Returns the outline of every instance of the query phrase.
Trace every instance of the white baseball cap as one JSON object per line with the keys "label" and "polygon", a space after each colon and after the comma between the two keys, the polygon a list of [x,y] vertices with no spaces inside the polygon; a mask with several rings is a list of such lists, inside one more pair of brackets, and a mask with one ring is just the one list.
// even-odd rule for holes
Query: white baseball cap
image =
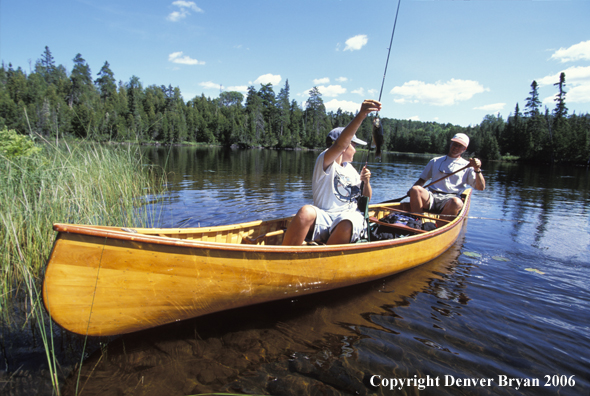
{"label": "white baseball cap", "polygon": [[460,133],[458,133],[454,135],[454,137],[450,140],[456,142],[466,147],[467,148],[469,144],[470,139],[469,138],[466,134]]}
{"label": "white baseball cap", "polygon": [[[335,128],[328,133],[327,139],[331,139],[332,142],[335,142],[341,134],[342,132],[345,128],[343,127],[337,127],[339,128]],[[355,134],[351,140],[353,142],[360,145],[365,145],[368,143],[358,138]]]}

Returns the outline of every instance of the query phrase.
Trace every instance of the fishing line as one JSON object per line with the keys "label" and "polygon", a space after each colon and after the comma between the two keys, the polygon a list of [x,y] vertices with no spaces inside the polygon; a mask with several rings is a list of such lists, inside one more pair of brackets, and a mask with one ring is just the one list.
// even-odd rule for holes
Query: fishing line
{"label": "fishing line", "polygon": [[[466,216],[466,218],[471,219],[489,220],[500,221],[512,222],[523,223],[531,223],[530,221],[522,220],[518,220],[499,218],[492,218],[482,217],[470,216]],[[456,215],[436,214],[437,216],[442,217],[452,217],[454,218],[458,216]],[[437,218],[432,218],[435,219]]]}
{"label": "fishing line", "polygon": [[[401,0],[398,0],[398,3],[391,36],[390,43],[388,48],[388,52],[386,60],[383,78],[378,100],[380,103],[381,99],[385,80],[388,67],[388,64],[393,40],[397,23],[399,13],[399,9],[401,4]],[[371,139],[367,139],[369,140],[369,147],[367,148],[367,152],[365,160],[365,165],[367,164],[368,158],[368,153],[370,149],[370,144]],[[378,117],[379,112],[376,112],[376,117]],[[361,162],[361,168],[362,166],[362,160]]]}

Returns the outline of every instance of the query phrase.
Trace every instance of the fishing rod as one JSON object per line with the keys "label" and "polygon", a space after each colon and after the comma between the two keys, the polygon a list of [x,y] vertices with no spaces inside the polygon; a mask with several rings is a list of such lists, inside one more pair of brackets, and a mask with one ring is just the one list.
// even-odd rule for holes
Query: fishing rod
{"label": "fishing rod", "polygon": [[395,31],[398,17],[401,0],[398,0],[398,4],[393,28],[389,46],[388,51],[383,78],[380,92],[378,101],[380,102],[381,100],[382,93],[386,76],[388,65],[391,49]]}
{"label": "fishing rod", "polygon": [[[383,78],[378,100],[380,103],[381,99],[383,90],[389,61],[391,50],[393,40],[397,23],[398,16],[401,3],[401,0],[398,0],[398,3],[395,16],[394,23],[390,40],[390,43],[388,48],[388,52],[385,65]],[[366,165],[368,158],[368,153],[370,147],[367,150],[365,165]],[[378,117],[379,112],[376,112],[376,117]],[[362,161],[361,164],[362,166]]]}

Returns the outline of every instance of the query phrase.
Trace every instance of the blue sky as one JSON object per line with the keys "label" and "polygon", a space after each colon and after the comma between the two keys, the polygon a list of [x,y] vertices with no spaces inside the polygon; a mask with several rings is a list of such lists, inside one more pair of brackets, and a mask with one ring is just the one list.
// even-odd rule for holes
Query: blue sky
{"label": "blue sky", "polygon": [[[117,80],[126,82],[135,74],[145,87],[153,84],[179,86],[185,101],[202,94],[212,98],[219,96],[220,89],[246,92],[248,86],[272,82],[276,94],[289,80],[291,96],[303,107],[312,86],[318,86],[328,111],[340,108],[355,113],[364,98],[378,99],[398,1],[330,0],[167,1],[89,0],[1,0],[0,5],[0,60],[29,72],[48,45],[56,62],[71,71],[75,54],[80,53],[90,66],[94,78],[107,60]],[[551,111],[554,107],[555,84],[561,71],[566,73],[566,103],[570,113],[590,113],[590,0],[546,0],[430,1],[402,0],[381,100],[385,117],[467,125],[479,124],[486,114],[499,114],[506,119],[518,103],[523,110],[533,79],[540,84],[540,98]]]}

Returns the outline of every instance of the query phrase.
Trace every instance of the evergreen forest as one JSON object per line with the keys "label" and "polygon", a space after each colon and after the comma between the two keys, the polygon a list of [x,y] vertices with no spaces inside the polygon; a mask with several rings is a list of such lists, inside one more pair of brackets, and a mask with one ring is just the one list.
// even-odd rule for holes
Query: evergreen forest
{"label": "evergreen forest", "polygon": [[[334,127],[346,125],[355,115],[344,111],[327,112],[317,86],[312,88],[304,107],[291,98],[288,79],[277,93],[271,84],[249,87],[246,97],[240,92],[224,91],[214,100],[203,95],[185,101],[178,87],[150,85],[144,88],[139,77],[133,75],[127,82],[117,81],[107,61],[95,75],[80,53],[74,57],[72,71],[56,63],[49,48],[44,51],[28,73],[3,62],[0,68],[0,129],[14,130],[23,135],[40,136],[50,139],[76,138],[101,142],[107,141],[168,144],[195,143],[230,146],[284,149],[324,147],[325,136]],[[499,115],[486,115],[479,125],[465,127],[441,123],[383,118],[385,151],[431,153],[445,152],[450,138],[457,132],[465,133],[472,139],[468,152],[488,161],[506,158],[539,162],[590,164],[590,114],[569,114],[566,104],[566,75],[562,72],[555,84],[555,109],[542,108],[537,83],[533,80],[522,110],[518,104],[506,121]],[[357,135],[364,139],[371,139],[371,122],[365,122]]]}

